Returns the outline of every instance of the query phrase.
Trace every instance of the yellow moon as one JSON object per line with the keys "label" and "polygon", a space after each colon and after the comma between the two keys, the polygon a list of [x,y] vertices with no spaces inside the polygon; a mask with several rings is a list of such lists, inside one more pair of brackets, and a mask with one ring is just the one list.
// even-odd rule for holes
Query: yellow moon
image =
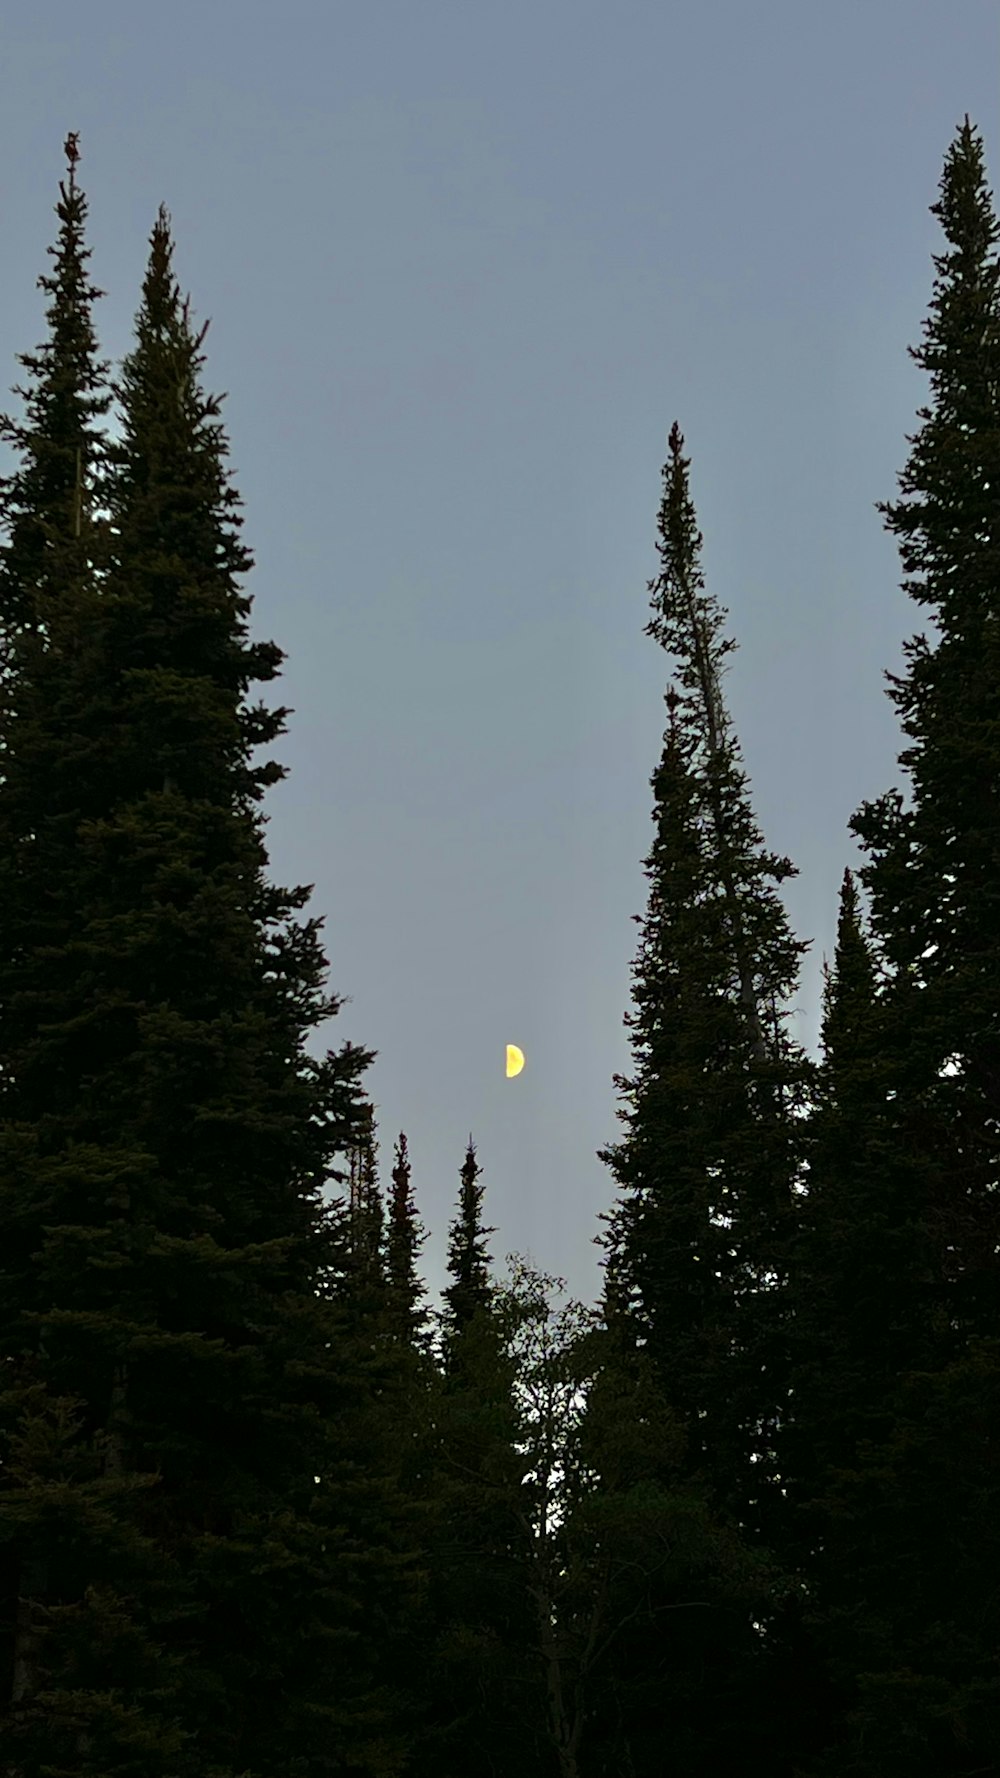
{"label": "yellow moon", "polygon": [[508,1078],[515,1076],[520,1073],[524,1066],[524,1055],[520,1048],[509,1043],[506,1047],[506,1074]]}

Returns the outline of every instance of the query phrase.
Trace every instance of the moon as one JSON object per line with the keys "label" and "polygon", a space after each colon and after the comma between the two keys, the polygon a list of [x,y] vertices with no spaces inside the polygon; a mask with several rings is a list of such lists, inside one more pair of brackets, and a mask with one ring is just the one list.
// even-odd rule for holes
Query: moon
{"label": "moon", "polygon": [[524,1067],[524,1055],[521,1048],[509,1043],[506,1047],[506,1074],[508,1078],[518,1075]]}

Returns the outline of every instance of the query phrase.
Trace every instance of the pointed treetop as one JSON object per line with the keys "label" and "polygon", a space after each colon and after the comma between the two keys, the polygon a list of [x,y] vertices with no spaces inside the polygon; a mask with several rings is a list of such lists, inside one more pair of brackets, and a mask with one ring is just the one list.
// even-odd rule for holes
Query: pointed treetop
{"label": "pointed treetop", "polygon": [[457,1215],[451,1227],[449,1240],[448,1267],[453,1283],[443,1294],[450,1308],[453,1328],[458,1331],[471,1320],[477,1309],[488,1306],[490,1301],[489,1256],[486,1246],[487,1237],[496,1231],[492,1228],[483,1228],[481,1219],[484,1188],[479,1182],[482,1169],[477,1165],[471,1132],[466,1157],[460,1174],[461,1184]]}
{"label": "pointed treetop", "polygon": [[830,1079],[836,1081],[859,1064],[868,1067],[873,1048],[878,1049],[875,1028],[877,974],[871,943],[863,928],[858,894],[852,871],[845,869],[841,886],[835,959],[832,968],[824,958],[822,1000],[821,1043]]}
{"label": "pointed treetop", "polygon": [[387,1273],[391,1296],[390,1308],[395,1331],[411,1344],[426,1318],[426,1311],[419,1306],[427,1291],[417,1273],[416,1262],[419,1249],[426,1237],[419,1221],[411,1185],[411,1167],[405,1133],[401,1133],[397,1142],[392,1178],[387,1245]]}
{"label": "pointed treetop", "polygon": [[954,243],[965,242],[987,248],[998,239],[998,225],[992,206],[992,194],[986,182],[983,140],[966,115],[946,155],[943,173],[939,183],[940,197],[929,209],[941,222],[947,238]]}
{"label": "pointed treetop", "polygon": [[13,386],[26,405],[26,425],[0,414],[0,437],[17,448],[23,466],[0,480],[0,518],[9,540],[0,553],[0,607],[4,627],[33,629],[39,619],[51,628],[54,612],[38,606],[84,578],[96,553],[100,523],[92,518],[93,496],[105,454],[105,439],[97,423],[107,412],[112,399],[107,382],[108,361],[99,361],[91,308],[104,291],[88,282],[86,268],[92,252],[85,244],[87,201],[72,179],[78,152],[75,133],[69,134],[64,145],[70,168],[69,184],[59,181],[60,200],[54,205],[60,224],[57,243],[46,250],[55,263],[51,274],[40,274],[36,283],[51,299],[46,311],[48,336],[35,353],[17,353],[18,362],[31,374],[28,387]]}
{"label": "pointed treetop", "polygon": [[673,690],[682,714],[702,739],[709,756],[718,762],[728,739],[728,723],[720,691],[724,657],[738,647],[734,639],[719,636],[728,612],[706,593],[700,558],[703,541],[690,491],[690,459],[683,454],[684,439],[676,420],[671,427],[668,443],[669,457],[662,470],[663,487],[658,517],[659,575],[648,583],[653,614],[644,631],[678,659],[680,692]]}
{"label": "pointed treetop", "polygon": [[[932,255],[936,274],[928,315],[922,323],[923,342],[908,349],[910,357],[929,374],[935,406],[919,410],[926,427],[911,443],[915,449],[899,484],[906,493],[932,493],[928,478],[950,472],[950,465],[935,466],[933,454],[943,428],[956,427],[962,435],[997,431],[998,367],[1000,360],[1000,266],[997,255],[1000,227],[986,177],[982,140],[966,117],[946,155],[937,201],[929,209],[940,223],[951,251]],[[924,516],[921,504],[911,513],[904,505],[880,502],[878,509],[889,517],[889,526],[907,539]]]}

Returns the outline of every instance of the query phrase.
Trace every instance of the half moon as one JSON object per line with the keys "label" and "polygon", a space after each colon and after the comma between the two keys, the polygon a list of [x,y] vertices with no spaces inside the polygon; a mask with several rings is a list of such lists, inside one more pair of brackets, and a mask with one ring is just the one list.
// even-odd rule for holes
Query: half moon
{"label": "half moon", "polygon": [[509,1043],[506,1047],[506,1074],[508,1078],[518,1075],[524,1067],[524,1055],[520,1048]]}

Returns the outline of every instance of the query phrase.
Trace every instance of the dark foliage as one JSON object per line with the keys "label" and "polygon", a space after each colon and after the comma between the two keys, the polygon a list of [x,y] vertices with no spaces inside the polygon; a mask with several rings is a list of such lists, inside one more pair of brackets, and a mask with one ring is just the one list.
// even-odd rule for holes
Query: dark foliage
{"label": "dark foliage", "polygon": [[[428,1312],[406,1136],[383,1194],[366,1048],[307,1049],[338,1010],[307,888],[271,884],[259,805],[285,768],[252,757],[282,734],[287,713],[248,696],[280,673],[281,649],[249,638],[248,571],[218,401],[201,391],[202,342],[174,280],[168,213],[155,222],[133,347],[112,384],[97,354],[76,136],[68,136],[45,343],[26,355],[25,420],[0,419],[17,464],[0,483],[0,1583],[0,1766],[12,1778],[784,1778],[1000,1778],[1000,1485],[1000,258],[980,139],[966,119],[948,153],[935,213],[946,236],[918,361],[932,390],[886,523],[899,543],[908,594],[932,611],[940,638],[910,640],[906,676],[887,675],[905,735],[912,805],[894,790],[855,814],[869,917],[846,870],[816,1065],[785,1031],[801,955],[777,891],[795,867],[764,848],[722,693],[725,613],[706,592],[682,434],[670,431],[648,633],[672,659],[630,1013],[632,1078],[617,1077],[624,1137],[601,1152],[619,1191],[606,1221],[603,1302],[553,1319],[546,1277],[520,1262],[506,1288],[494,1281],[475,1147],[465,1153],[441,1313]],[[114,398],[121,409],[117,443],[100,428]]]}

